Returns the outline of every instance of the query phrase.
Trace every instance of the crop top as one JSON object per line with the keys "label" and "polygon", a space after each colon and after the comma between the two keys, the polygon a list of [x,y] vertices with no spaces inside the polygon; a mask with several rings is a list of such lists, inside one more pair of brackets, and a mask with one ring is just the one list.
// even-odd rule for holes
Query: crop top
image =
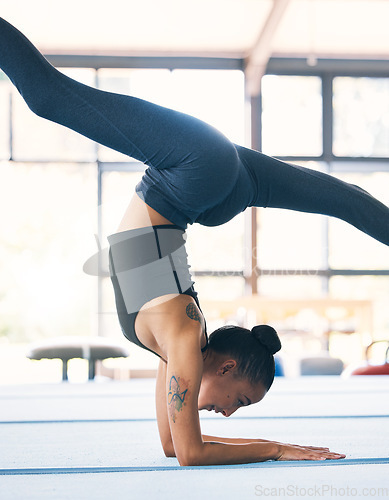
{"label": "crop top", "polygon": [[[189,269],[185,244],[186,239],[185,230],[175,225],[158,225],[134,229],[112,234],[108,237],[109,245],[109,265],[110,275],[114,290],[116,306],[120,325],[124,336],[136,345],[156,354],[141,343],[135,332],[135,320],[142,306],[151,300],[167,294],[185,294],[193,297],[201,312],[201,310]],[[207,347],[208,343],[206,327],[205,332],[207,343],[205,347],[200,350],[204,351]]]}

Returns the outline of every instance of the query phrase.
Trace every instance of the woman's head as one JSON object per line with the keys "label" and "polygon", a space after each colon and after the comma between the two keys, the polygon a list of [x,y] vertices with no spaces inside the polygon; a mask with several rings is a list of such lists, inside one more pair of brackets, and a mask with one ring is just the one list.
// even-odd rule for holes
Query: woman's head
{"label": "woman's head", "polygon": [[281,349],[281,344],[278,336],[275,330],[271,327],[267,325],[260,325],[254,327],[251,331],[247,329],[235,326],[223,326],[212,333],[209,338],[209,344],[208,349],[236,360],[237,364],[237,375],[255,385],[261,382],[268,391],[273,382],[275,371],[274,354]]}
{"label": "woman's head", "polygon": [[273,382],[275,373],[274,354],[282,348],[278,335],[272,327],[265,325],[255,326],[252,330],[234,326],[225,326],[218,329],[210,335],[199,398],[199,409],[205,409],[219,411],[228,416],[238,408],[261,400],[269,389]]}

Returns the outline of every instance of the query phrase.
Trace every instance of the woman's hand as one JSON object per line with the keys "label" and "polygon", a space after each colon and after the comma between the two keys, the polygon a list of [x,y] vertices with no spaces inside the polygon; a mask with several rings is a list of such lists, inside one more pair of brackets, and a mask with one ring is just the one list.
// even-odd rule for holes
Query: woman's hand
{"label": "woman's hand", "polygon": [[328,460],[345,458],[346,455],[332,452],[327,448],[320,447],[306,446],[295,445],[279,443],[280,455],[274,459],[283,461],[296,460]]}

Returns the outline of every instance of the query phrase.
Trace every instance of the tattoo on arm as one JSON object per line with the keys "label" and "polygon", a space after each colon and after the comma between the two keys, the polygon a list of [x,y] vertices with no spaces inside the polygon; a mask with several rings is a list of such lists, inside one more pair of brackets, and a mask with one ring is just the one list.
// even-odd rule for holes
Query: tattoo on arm
{"label": "tattoo on arm", "polygon": [[183,380],[178,377],[178,379],[173,375],[170,380],[168,398],[168,402],[169,412],[172,419],[175,424],[176,412],[181,411],[183,406],[185,406],[185,398],[188,393],[188,389],[182,390],[188,384]]}
{"label": "tattoo on arm", "polygon": [[196,307],[193,303],[189,303],[186,308],[186,313],[189,318],[199,322],[203,327],[203,318]]}

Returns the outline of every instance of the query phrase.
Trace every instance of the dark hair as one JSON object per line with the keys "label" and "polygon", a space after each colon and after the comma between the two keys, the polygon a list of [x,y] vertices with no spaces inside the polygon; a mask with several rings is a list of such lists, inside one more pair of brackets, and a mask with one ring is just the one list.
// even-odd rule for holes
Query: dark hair
{"label": "dark hair", "polygon": [[232,357],[236,360],[238,369],[237,375],[248,379],[251,384],[255,385],[261,382],[268,391],[273,382],[275,371],[274,354],[281,349],[281,342],[275,330],[271,326],[265,325],[259,325],[254,327],[251,331],[245,328],[231,325],[226,325],[214,331],[209,337],[209,348],[215,352],[220,354],[224,354]]}

